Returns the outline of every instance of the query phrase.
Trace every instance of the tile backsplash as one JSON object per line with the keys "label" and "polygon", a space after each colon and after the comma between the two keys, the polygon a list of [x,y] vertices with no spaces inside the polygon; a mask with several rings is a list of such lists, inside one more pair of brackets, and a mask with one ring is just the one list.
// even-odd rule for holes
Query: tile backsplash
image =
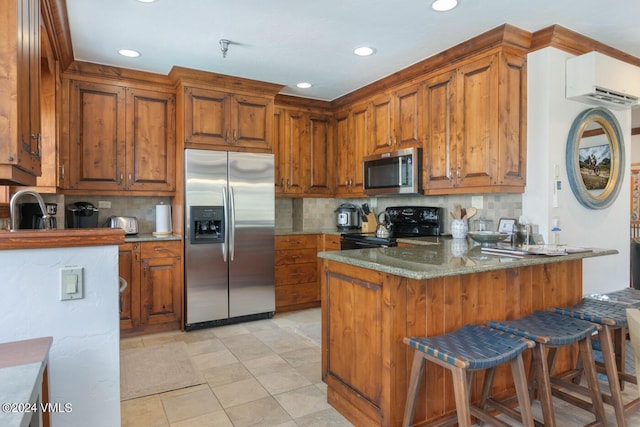
{"label": "tile backsplash", "polygon": [[[343,203],[351,203],[359,205],[367,202],[374,213],[392,206],[434,206],[444,208],[443,228],[445,232],[449,232],[451,219],[448,212],[457,204],[467,208],[472,205],[472,195],[451,195],[447,196],[412,196],[378,197],[351,199],[317,198],[275,198],[275,229],[308,232],[317,232],[325,230],[336,230],[336,208]],[[111,208],[100,208],[98,216],[98,226],[102,226],[109,216],[134,216],[138,218],[140,232],[145,234],[155,232],[155,206],[159,204],[171,204],[171,197],[143,197],[54,195],[42,194],[46,202],[58,204],[57,222],[59,228],[65,227],[66,206],[79,201],[89,202],[98,207],[100,201],[111,202]],[[522,213],[522,194],[494,193],[473,196],[482,197],[483,205],[474,218],[484,218],[493,220],[496,227],[500,218],[518,218]]]}
{"label": "tile backsplash", "polygon": [[313,198],[295,199],[280,198],[276,199],[276,229],[316,232],[322,230],[336,230],[337,219],[335,211],[341,203],[351,203],[359,205],[367,202],[373,212],[378,212],[392,206],[432,206],[444,208],[443,219],[443,232],[450,232],[450,224],[451,218],[448,213],[458,204],[465,208],[472,207],[472,197],[482,197],[483,208],[479,209],[474,219],[482,218],[493,220],[496,229],[500,218],[518,218],[522,213],[522,195],[506,193],[471,195],[377,197],[368,198],[348,199]]}
{"label": "tile backsplash", "polygon": [[98,207],[100,201],[111,202],[111,208],[99,208],[98,217],[98,227],[102,227],[110,216],[133,216],[138,219],[139,227],[139,233],[146,234],[154,232],[156,227],[155,212],[155,206],[161,204],[171,204],[171,197],[130,197],[108,196],[79,196],[49,195],[43,194],[46,203],[58,203],[57,217],[58,228],[66,228],[65,215],[66,217],[66,206],[71,205],[78,201],[88,202]]}

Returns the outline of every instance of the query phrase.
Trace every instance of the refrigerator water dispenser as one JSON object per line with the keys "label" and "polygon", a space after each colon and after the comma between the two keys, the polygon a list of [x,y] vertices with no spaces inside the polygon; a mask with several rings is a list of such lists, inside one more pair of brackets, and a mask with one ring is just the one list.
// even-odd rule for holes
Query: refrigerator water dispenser
{"label": "refrigerator water dispenser", "polygon": [[224,242],[224,211],[222,206],[191,206],[191,211],[190,215],[191,221],[190,244],[216,243]]}

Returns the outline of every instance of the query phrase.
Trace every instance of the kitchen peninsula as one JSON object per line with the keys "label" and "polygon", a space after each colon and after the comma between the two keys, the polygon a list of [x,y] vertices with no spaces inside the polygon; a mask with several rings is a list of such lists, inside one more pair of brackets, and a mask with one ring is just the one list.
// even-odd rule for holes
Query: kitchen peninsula
{"label": "kitchen peninsula", "polygon": [[[440,239],[439,244],[406,246],[320,253],[322,260],[322,376],[328,387],[328,402],[356,425],[401,426],[412,353],[402,340],[405,336],[433,336],[449,332],[469,323],[478,323],[490,319],[500,320],[517,318],[549,306],[569,306],[582,298],[582,259],[617,254],[617,250],[595,249],[591,251],[554,257],[533,255],[520,258],[484,254],[477,245],[461,251],[457,241]],[[433,420],[455,409],[452,385],[445,375],[445,369],[428,364],[425,370],[430,380],[428,385],[423,380],[416,410],[416,423]],[[509,391],[512,382],[507,371],[498,369],[493,393],[498,394]],[[557,369],[566,369],[577,354],[577,349],[568,349],[558,357]],[[480,389],[475,386],[472,399],[479,397]]]}

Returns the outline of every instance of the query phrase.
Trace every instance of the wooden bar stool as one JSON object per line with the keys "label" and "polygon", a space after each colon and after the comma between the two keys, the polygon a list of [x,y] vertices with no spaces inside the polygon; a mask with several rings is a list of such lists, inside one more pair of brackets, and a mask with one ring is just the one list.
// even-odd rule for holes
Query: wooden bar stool
{"label": "wooden bar stool", "polygon": [[[403,423],[404,427],[412,425],[419,388],[426,360],[448,369],[452,372],[456,407],[456,413],[443,420],[428,424],[441,426],[458,423],[459,427],[471,427],[471,415],[493,426],[507,426],[511,425],[496,418],[485,411],[483,400],[478,407],[470,403],[471,389],[476,370],[493,370],[499,365],[510,362],[514,383],[522,417],[522,426],[534,426],[525,373],[521,353],[528,348],[532,348],[535,344],[531,341],[479,325],[467,325],[448,334],[432,337],[405,337],[403,341],[415,350],[408,390]],[[486,393],[483,385],[483,398]]]}
{"label": "wooden bar stool", "polygon": [[626,314],[626,309],[630,305],[588,298],[584,298],[580,303],[568,308],[550,308],[553,312],[574,318],[587,320],[601,326],[598,335],[600,348],[604,359],[604,366],[598,365],[598,369],[606,374],[610,390],[610,395],[602,395],[604,402],[613,406],[618,426],[626,426],[625,414],[635,411],[640,405],[640,398],[634,399],[625,405],[622,398],[623,381],[637,384],[637,377],[624,372],[626,352],[625,346],[628,324]]}
{"label": "wooden bar stool", "polygon": [[[605,415],[602,397],[598,383],[595,363],[590,340],[591,335],[598,330],[599,326],[589,322],[569,318],[549,312],[537,311],[529,315],[518,319],[505,321],[488,321],[484,323],[493,328],[535,341],[537,345],[533,350],[532,379],[536,382],[535,387],[539,394],[544,421],[544,425],[548,427],[556,426],[552,397],[552,392],[558,395],[569,396],[563,389],[568,388],[575,392],[579,388],[591,396],[591,402],[578,402],[566,399],[571,403],[591,412],[595,415],[596,421],[602,425],[606,425]],[[577,343],[579,347],[579,353],[583,364],[589,387],[585,390],[576,384],[566,385],[562,387],[558,384],[552,384],[552,374],[557,348]],[[491,402],[495,405],[501,405],[501,402]]]}

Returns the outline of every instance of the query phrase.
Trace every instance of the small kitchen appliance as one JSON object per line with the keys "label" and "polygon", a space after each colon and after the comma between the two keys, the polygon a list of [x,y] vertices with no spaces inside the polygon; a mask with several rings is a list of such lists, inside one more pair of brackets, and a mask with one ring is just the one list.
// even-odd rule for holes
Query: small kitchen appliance
{"label": "small kitchen appliance", "polygon": [[66,209],[66,224],[67,228],[98,228],[98,217],[99,209],[92,204],[88,202],[81,201],[67,206]]}
{"label": "small kitchen appliance", "polygon": [[378,222],[381,223],[384,218],[385,228],[389,230],[388,234],[383,231],[377,234],[377,231],[364,233],[352,232],[341,234],[341,250],[350,249],[356,249],[397,246],[397,238],[406,237],[439,236],[442,230],[442,210],[437,207],[411,206],[402,206],[398,207],[390,207],[378,215]]}
{"label": "small kitchen appliance", "polygon": [[355,205],[350,203],[340,204],[336,211],[337,227],[338,231],[342,231],[353,230],[361,229],[361,217],[362,213],[360,209]]}
{"label": "small kitchen appliance", "polygon": [[105,224],[106,227],[113,228],[120,228],[124,230],[126,235],[133,235],[138,234],[139,227],[137,218],[129,216],[110,216]]}
{"label": "small kitchen appliance", "polygon": [[[42,211],[38,203],[24,203],[19,206],[20,212],[20,218],[19,229],[42,229],[46,228],[42,217],[43,215]],[[57,229],[57,221],[56,217],[57,211],[57,203],[45,203],[48,217],[47,221],[49,222],[49,229]]]}

